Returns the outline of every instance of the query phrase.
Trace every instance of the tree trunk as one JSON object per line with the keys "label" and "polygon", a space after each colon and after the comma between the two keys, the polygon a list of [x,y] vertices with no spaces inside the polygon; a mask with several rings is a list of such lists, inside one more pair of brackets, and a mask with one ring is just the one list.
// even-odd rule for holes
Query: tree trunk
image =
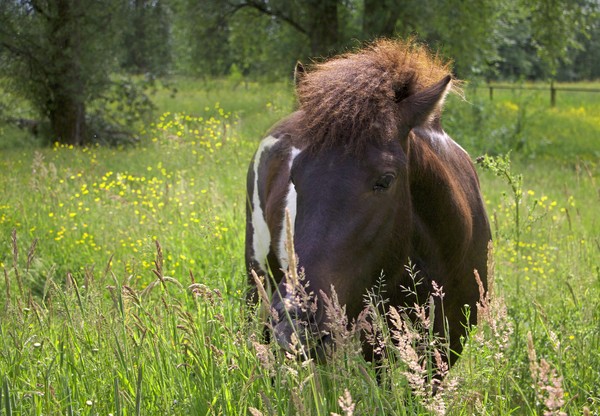
{"label": "tree trunk", "polygon": [[379,37],[392,37],[395,33],[396,23],[402,11],[401,4],[401,0],[364,0],[363,35],[364,39],[371,39]]}
{"label": "tree trunk", "polygon": [[339,42],[339,35],[338,12],[337,8],[338,4],[338,0],[311,0],[306,2],[308,10],[309,21],[307,30],[310,40],[311,54],[315,57],[326,57],[336,52]]}
{"label": "tree trunk", "polygon": [[306,0],[299,2],[301,14],[305,19],[300,19],[291,13],[287,13],[290,9],[280,9],[274,8],[269,0],[262,0],[258,1],[247,1],[233,8],[233,12],[237,11],[244,7],[251,7],[259,11],[282,21],[290,25],[296,30],[309,38],[311,54],[314,57],[327,57],[335,53],[339,43],[338,4],[341,0]]}
{"label": "tree trunk", "polygon": [[48,86],[50,95],[46,108],[49,116],[53,139],[60,143],[72,145],[81,145],[85,143],[86,111],[84,99],[85,95],[85,87],[81,72],[80,55],[81,51],[79,39],[80,29],[80,23],[76,8],[77,1],[69,0],[56,0],[56,16],[52,18],[49,37],[52,47],[54,65],[52,69],[51,79]]}
{"label": "tree trunk", "polygon": [[73,94],[55,91],[53,104],[49,111],[50,124],[53,136],[53,140],[63,144],[78,146],[85,144],[85,132],[86,128],[85,117],[85,104]]}
{"label": "tree trunk", "polygon": [[146,40],[146,0],[135,0],[134,4],[133,15],[131,19],[131,24],[133,27],[133,39],[130,39],[129,51],[131,62],[135,70],[138,74],[142,74],[148,71],[148,64],[145,55],[147,51],[145,47]]}

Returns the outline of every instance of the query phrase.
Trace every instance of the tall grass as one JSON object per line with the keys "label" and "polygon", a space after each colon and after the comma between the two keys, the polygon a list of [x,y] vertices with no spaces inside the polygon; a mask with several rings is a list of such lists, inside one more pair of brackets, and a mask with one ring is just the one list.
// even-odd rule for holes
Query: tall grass
{"label": "tall grass", "polygon": [[[556,107],[552,108],[549,102],[549,92],[532,90],[494,90],[494,101],[489,101],[487,89],[474,86],[466,89],[467,103],[461,103],[453,96],[445,116],[445,124],[450,133],[467,148],[483,153],[502,154],[511,149],[516,151],[520,158],[555,160],[571,162],[577,159],[585,159],[595,161],[600,157],[598,138],[598,127],[600,123],[600,93],[559,92]],[[599,87],[596,83],[586,88]]]}
{"label": "tall grass", "polygon": [[[233,85],[221,82],[207,86],[188,80],[177,80],[180,93],[175,100],[166,91],[157,97],[161,113],[145,130],[143,143],[130,149],[5,146],[0,157],[0,351],[0,414],[255,414],[500,414],[593,414],[600,410],[600,226],[598,214],[598,161],[600,124],[597,101],[560,102],[556,110],[534,97],[497,94],[494,102],[469,94],[467,103],[451,99],[446,114],[447,131],[475,156],[488,152],[495,162],[511,148],[511,175],[522,175],[519,201],[510,182],[481,167],[479,174],[494,233],[493,291],[480,297],[480,323],[474,328],[457,365],[450,370],[438,395],[418,394],[422,371],[430,371],[410,359],[411,342],[395,347],[407,331],[401,318],[390,326],[378,310],[385,296],[385,281],[369,295],[371,322],[380,322],[372,337],[389,351],[383,362],[367,363],[359,352],[358,328],[338,327],[340,346],[326,366],[282,352],[278,347],[264,343],[259,312],[245,305],[246,282],[243,253],[246,166],[264,129],[293,108],[293,98],[285,85]],[[331,314],[343,307],[331,301]],[[437,366],[433,349],[429,365]]]}

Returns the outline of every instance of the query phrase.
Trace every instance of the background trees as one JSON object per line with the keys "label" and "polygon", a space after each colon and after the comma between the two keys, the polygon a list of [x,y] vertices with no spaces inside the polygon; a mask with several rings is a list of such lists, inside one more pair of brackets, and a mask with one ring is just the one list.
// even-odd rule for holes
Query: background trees
{"label": "background trees", "polygon": [[142,74],[147,73],[164,74],[172,63],[171,44],[170,40],[171,16],[169,8],[162,1],[142,0],[131,0],[124,5],[123,12],[123,17],[121,21],[123,30],[124,52],[122,64],[123,68],[134,73]]}
{"label": "background trees", "polygon": [[28,100],[39,115],[48,120],[50,133],[63,143],[82,144],[87,134],[86,116],[90,99],[98,95],[107,81],[113,59],[111,52],[115,32],[111,29],[114,24],[115,2],[104,5],[91,1],[58,0],[54,1],[14,1],[8,0],[0,3],[0,44],[3,48],[0,61],[2,73],[11,80],[10,86]]}
{"label": "background trees", "polygon": [[[460,77],[484,76],[489,79],[539,79],[556,78],[572,80],[588,77],[594,67],[598,67],[594,52],[600,49],[600,39],[591,35],[598,31],[599,7],[597,0],[478,0],[467,2],[456,0],[329,0],[325,1],[243,0],[174,0],[179,5],[186,4],[180,10],[195,10],[195,17],[179,23],[207,28],[200,36],[186,36],[177,38],[177,44],[187,44],[190,50],[212,50],[207,46],[216,42],[220,47],[210,56],[219,56],[220,60],[212,66],[213,74],[227,74],[238,55],[254,56],[256,61],[271,61],[272,65],[256,64],[246,75],[259,76],[291,68],[296,59],[321,58],[356,45],[357,41],[367,40],[382,36],[415,36],[455,60],[455,69]],[[260,39],[251,48],[244,40],[260,33]],[[204,55],[193,64],[198,67],[208,64],[208,58]],[[264,53],[255,56],[250,52],[258,46]],[[284,51],[278,49],[282,41],[286,46]],[[179,63],[184,57],[178,56],[174,60]],[[575,61],[583,65],[574,68]],[[281,55],[288,55],[284,63]],[[217,19],[219,26],[213,24]]]}
{"label": "background trees", "polygon": [[39,119],[31,122],[50,140],[73,145],[80,145],[94,141],[122,140],[130,137],[131,122],[152,106],[137,82],[119,75],[121,66],[133,72],[160,69],[152,59],[156,55],[148,53],[148,47],[157,37],[153,25],[137,24],[137,20],[144,19],[150,24],[160,10],[158,2],[153,2],[151,13],[144,15],[137,1],[128,5],[118,0],[97,1],[93,0],[3,0],[0,4],[0,74],[7,82],[5,87],[26,99]]}
{"label": "background trees", "polygon": [[[7,88],[29,101],[50,140],[73,144],[128,137],[128,127],[152,106],[139,81],[174,73],[205,77],[230,76],[237,78],[281,78],[290,74],[296,60],[320,59],[380,36],[415,36],[455,61],[455,71],[460,78],[577,80],[600,77],[600,6],[596,0],[476,0],[469,2],[458,0],[126,0],[105,0],[3,0],[0,4],[0,77]],[[10,118],[10,114],[0,114],[0,118]]]}

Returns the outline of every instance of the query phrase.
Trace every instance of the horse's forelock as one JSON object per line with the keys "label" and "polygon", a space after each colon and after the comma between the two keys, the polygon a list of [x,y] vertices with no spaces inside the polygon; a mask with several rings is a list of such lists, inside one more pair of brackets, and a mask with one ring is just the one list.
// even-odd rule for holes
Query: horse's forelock
{"label": "horse's forelock", "polygon": [[412,41],[402,41],[380,40],[365,49],[343,55],[316,65],[303,76],[297,87],[297,94],[300,107],[304,115],[301,127],[303,144],[308,147],[319,148],[342,144],[349,149],[358,149],[369,140],[392,140],[397,136],[400,120],[396,103],[420,90],[432,85],[450,73],[449,63],[445,63],[436,55],[431,54],[425,47]]}

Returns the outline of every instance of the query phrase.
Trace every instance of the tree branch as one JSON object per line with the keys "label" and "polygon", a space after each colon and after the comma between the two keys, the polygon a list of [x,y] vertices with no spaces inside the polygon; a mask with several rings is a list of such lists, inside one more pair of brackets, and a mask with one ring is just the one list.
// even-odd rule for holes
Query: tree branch
{"label": "tree branch", "polygon": [[45,62],[39,59],[40,46],[24,35],[20,35],[15,31],[11,30],[12,28],[5,29],[5,27],[0,26],[0,45],[17,58],[21,58],[40,66],[43,71]]}
{"label": "tree branch", "polygon": [[27,3],[29,3],[34,11],[39,14],[43,16],[48,20],[52,19],[51,18],[50,13],[42,7],[39,1],[37,0],[31,0]]}
{"label": "tree branch", "polygon": [[279,10],[276,10],[268,7],[267,3],[263,1],[258,1],[250,0],[245,2],[234,4],[230,3],[232,9],[229,14],[233,15],[238,11],[242,9],[247,7],[252,8],[262,13],[276,18],[288,24],[301,33],[308,36],[308,31],[299,23]]}

